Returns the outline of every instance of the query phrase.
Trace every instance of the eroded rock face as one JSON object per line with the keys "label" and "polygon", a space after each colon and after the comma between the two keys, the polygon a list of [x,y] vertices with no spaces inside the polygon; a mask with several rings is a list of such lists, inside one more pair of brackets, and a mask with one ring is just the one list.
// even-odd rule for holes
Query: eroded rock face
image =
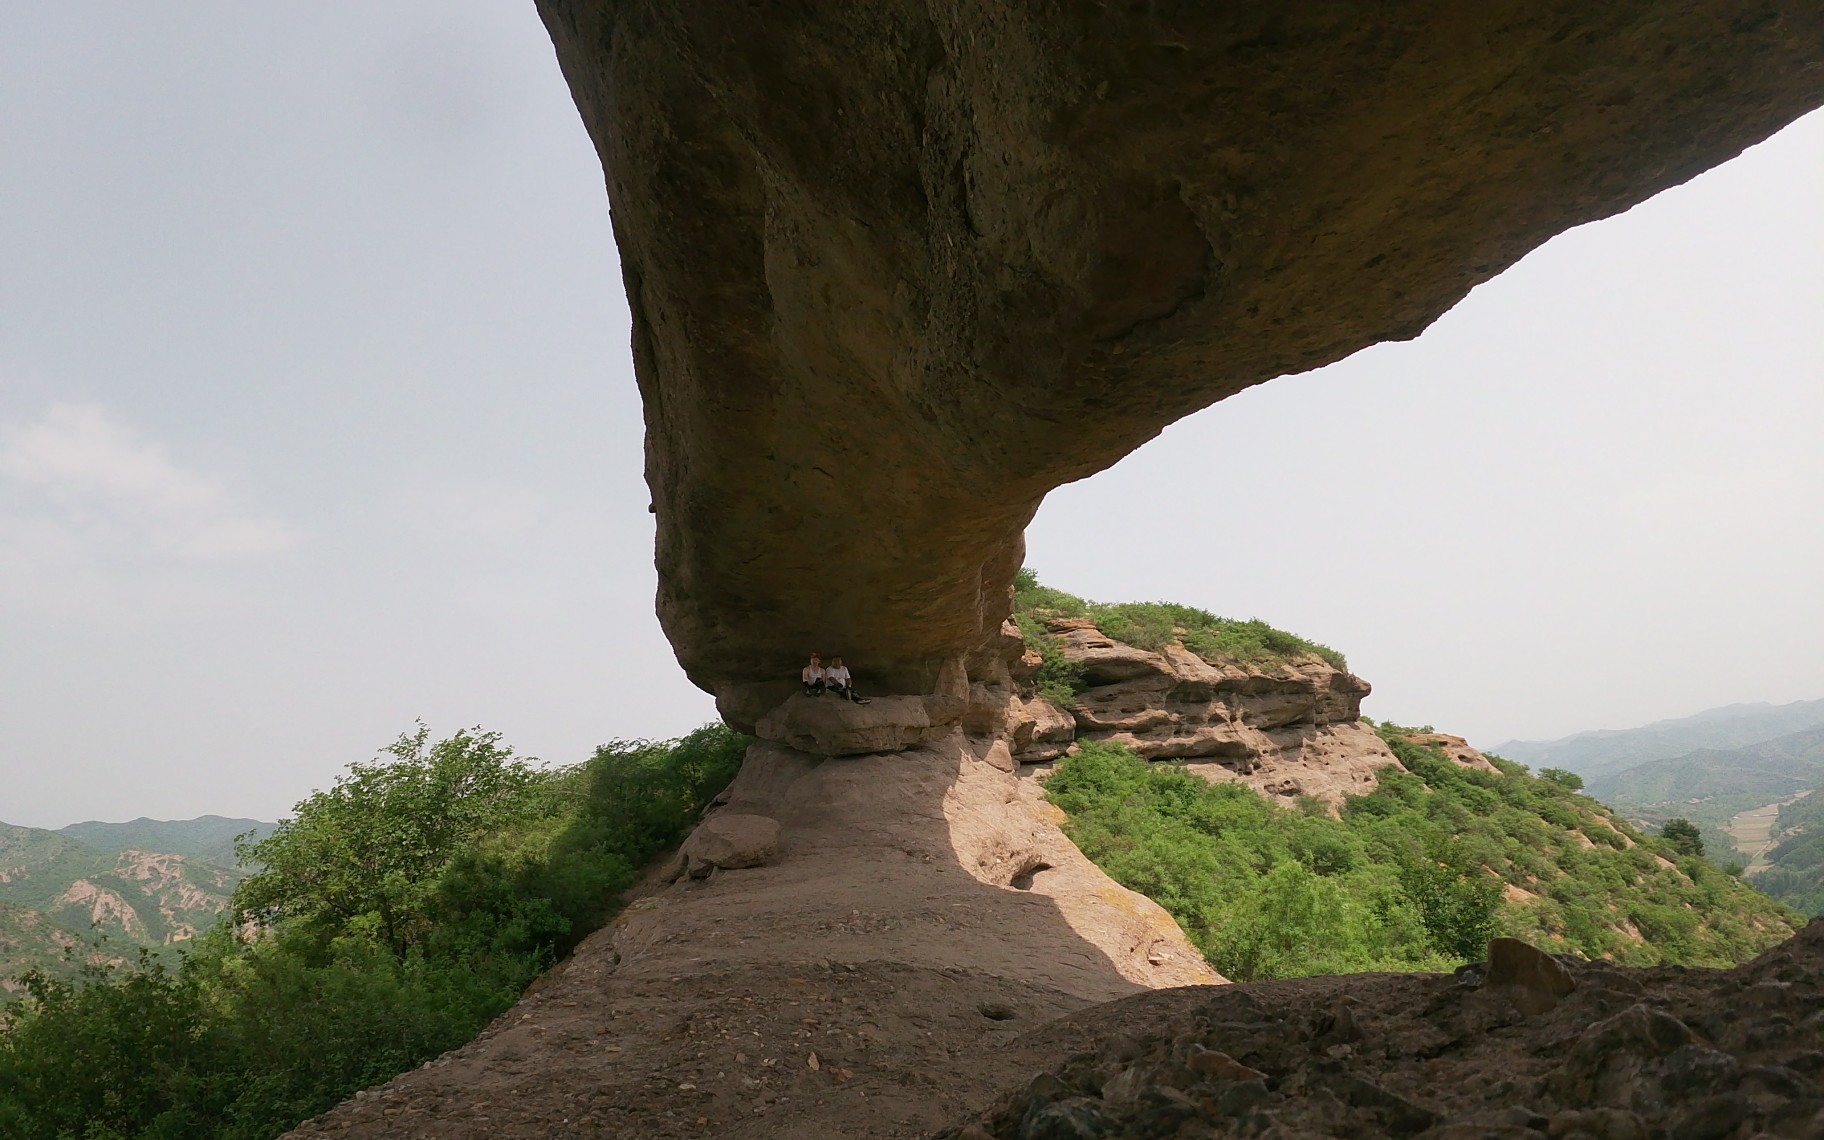
{"label": "eroded rock face", "polygon": [[1116,5],[1003,0],[689,4],[666,0],[539,0],[561,64],[604,165],[633,319],[633,353],[648,420],[647,475],[658,520],[659,615],[684,667],[742,728],[784,697],[806,650],[845,654],[869,692],[933,692],[940,670],[998,634],[1026,523],[1049,488],[1106,467],[1176,418],[1273,376],[1317,367],[1377,341],[1412,336],[1471,289],[1562,229],[1624,209],[1735,154],[1824,100],[1824,8],[1809,0],[1425,3]]}
{"label": "eroded rock face", "polygon": [[[1034,723],[1023,739],[1016,730],[1010,735],[1016,758],[1029,763],[1055,758],[1077,739],[1125,745],[1144,758],[1188,761],[1191,769],[1212,780],[1240,780],[1271,796],[1312,795],[1336,805],[1346,796],[1372,791],[1379,770],[1399,763],[1387,745],[1360,720],[1360,702],[1371,690],[1367,682],[1314,656],[1265,670],[1207,661],[1176,643],[1152,652],[1108,638],[1087,618],[1062,618],[1050,623],[1066,661],[1075,666],[1089,686],[1067,712],[1031,693],[1016,701],[1022,717]],[[1492,770],[1491,764],[1458,738],[1437,738],[1462,746],[1450,753],[1460,764]],[[1056,729],[1052,717],[1069,717],[1068,730]]]}

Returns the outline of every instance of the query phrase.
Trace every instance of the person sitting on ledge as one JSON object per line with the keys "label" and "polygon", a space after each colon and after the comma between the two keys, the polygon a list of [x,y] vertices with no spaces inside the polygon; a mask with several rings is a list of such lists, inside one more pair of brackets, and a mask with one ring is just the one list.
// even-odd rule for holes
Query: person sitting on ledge
{"label": "person sitting on ledge", "polygon": [[825,672],[826,683],[830,691],[841,697],[845,697],[856,703],[870,703],[869,699],[861,698],[857,693],[849,670],[843,665],[841,656],[833,656],[829,667]]}
{"label": "person sitting on ledge", "polygon": [[811,651],[809,664],[800,672],[804,693],[811,696],[821,695],[827,688],[826,673],[820,662],[820,654],[816,651]]}

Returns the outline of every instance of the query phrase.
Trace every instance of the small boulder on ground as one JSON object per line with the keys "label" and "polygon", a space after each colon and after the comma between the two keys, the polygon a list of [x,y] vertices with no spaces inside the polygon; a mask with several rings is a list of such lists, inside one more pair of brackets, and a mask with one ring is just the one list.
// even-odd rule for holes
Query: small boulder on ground
{"label": "small boulder on ground", "polygon": [[685,870],[692,878],[702,878],[715,869],[740,869],[762,866],[777,857],[781,827],[777,821],[767,816],[721,812],[711,816],[697,827],[683,844],[680,853]]}
{"label": "small boulder on ground", "polygon": [[1509,938],[1496,938],[1489,942],[1483,984],[1487,988],[1500,991],[1521,1012],[1529,1015],[1548,1012],[1576,989],[1576,983],[1564,966],[1553,957],[1523,941]]}

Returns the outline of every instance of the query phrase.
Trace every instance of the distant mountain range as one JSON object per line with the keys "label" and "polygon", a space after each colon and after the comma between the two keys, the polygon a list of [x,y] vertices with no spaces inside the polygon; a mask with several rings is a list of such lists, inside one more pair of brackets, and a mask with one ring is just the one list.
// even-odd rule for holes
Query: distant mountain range
{"label": "distant mountain range", "polygon": [[111,852],[133,849],[179,854],[198,861],[231,868],[239,862],[233,843],[238,836],[251,832],[251,839],[256,842],[272,832],[274,824],[250,819],[203,815],[190,820],[164,821],[142,817],[126,823],[84,822],[57,829],[57,833],[90,847]]}
{"label": "distant mountain range", "polygon": [[1674,758],[1654,761],[1596,776],[1586,781],[1589,794],[1613,805],[1702,801],[1745,796],[1754,801],[1749,806],[1765,803],[1824,783],[1824,724],[1777,738],[1734,749],[1699,749]]}
{"label": "distant mountain range", "polygon": [[1660,721],[1634,729],[1588,731],[1551,741],[1507,741],[1486,750],[1535,768],[1556,767],[1572,771],[1590,781],[1649,762],[1677,758],[1702,749],[1729,750],[1755,745],[1824,724],[1824,699],[1784,704],[1736,704],[1707,710],[1687,717]]}
{"label": "distant mountain range", "polygon": [[13,989],[12,978],[30,967],[65,973],[83,961],[125,958],[140,947],[163,948],[192,938],[214,924],[246,871],[236,866],[232,837],[251,830],[256,837],[271,833],[272,823],[206,816],[184,821],[137,820],[127,823],[88,822],[53,831],[0,823],[0,988]]}

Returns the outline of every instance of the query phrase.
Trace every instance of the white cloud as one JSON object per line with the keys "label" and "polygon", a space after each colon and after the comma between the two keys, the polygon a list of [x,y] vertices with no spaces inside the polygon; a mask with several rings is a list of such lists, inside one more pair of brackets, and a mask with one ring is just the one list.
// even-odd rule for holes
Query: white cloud
{"label": "white cloud", "polygon": [[258,513],[221,477],[189,469],[172,458],[165,447],[113,419],[97,404],[53,403],[36,423],[0,429],[0,492],[5,492],[6,523],[16,542],[31,534],[36,544],[95,552],[98,545],[125,546],[191,559],[216,560],[282,552],[296,547],[302,535],[290,523]]}

